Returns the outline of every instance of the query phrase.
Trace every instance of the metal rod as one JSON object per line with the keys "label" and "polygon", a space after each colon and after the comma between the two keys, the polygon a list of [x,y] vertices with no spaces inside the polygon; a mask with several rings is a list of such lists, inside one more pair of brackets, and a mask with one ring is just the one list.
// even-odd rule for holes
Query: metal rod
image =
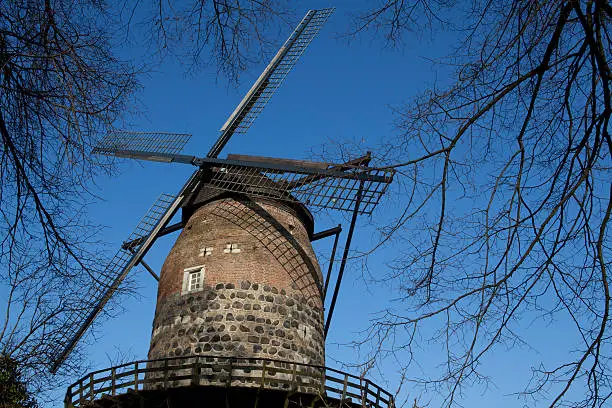
{"label": "metal rod", "polygon": [[324,288],[323,295],[323,300],[325,300],[328,287],[335,258],[335,255],[340,234],[342,229],[340,224],[332,230],[336,230],[335,234],[335,238],[331,255]]}
{"label": "metal rod", "polygon": [[339,223],[338,226],[313,234],[310,240],[312,242],[313,242],[320,239],[326,238],[330,236],[339,234],[342,230],[341,226]]}
{"label": "metal rod", "polygon": [[325,324],[324,337],[326,338],[333,314],[337,298],[345,267],[356,222],[357,215],[358,215],[362,189],[362,183],[361,183],[356,197],[356,201],[345,245],[342,259],[339,270],[329,312]]}
{"label": "metal rod", "polygon": [[140,264],[158,281],[159,281],[159,277],[154,271],[144,260],[145,259],[141,259],[140,262]]}

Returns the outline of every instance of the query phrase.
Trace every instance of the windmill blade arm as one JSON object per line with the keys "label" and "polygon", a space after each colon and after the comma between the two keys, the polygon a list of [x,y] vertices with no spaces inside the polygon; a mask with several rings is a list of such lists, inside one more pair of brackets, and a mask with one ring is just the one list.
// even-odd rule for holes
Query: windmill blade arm
{"label": "windmill blade arm", "polygon": [[316,169],[326,169],[330,167],[329,163],[308,161],[306,160],[298,160],[290,159],[259,156],[236,154],[227,154],[227,160],[238,161],[242,161],[254,163],[275,163],[285,165],[297,166]]}
{"label": "windmill blade arm", "polygon": [[280,86],[286,77],[320,29],[334,10],[333,8],[317,10],[310,10],[298,25],[254,84],[222,127],[220,136],[208,153],[206,157],[216,158],[234,133],[245,133],[263,109],[274,93]]}
{"label": "windmill blade arm", "polygon": [[159,153],[151,151],[144,151],[124,149],[114,149],[97,147],[91,152],[98,154],[115,157],[126,158],[149,161],[169,163],[178,163],[198,165],[198,160],[195,156],[187,155],[175,154]]}
{"label": "windmill blade arm", "polygon": [[137,132],[116,130],[111,132],[101,139],[94,149],[94,153],[114,155],[111,153],[119,150],[134,151],[146,151],[159,154],[179,154],[191,137],[190,134],[159,132]]}
{"label": "windmill blade arm", "polygon": [[166,194],[162,194],[139,223],[127,241],[138,241],[137,244],[127,249],[121,248],[110,262],[104,275],[98,282],[97,287],[92,287],[86,297],[94,299],[90,303],[90,312],[78,311],[68,317],[62,338],[56,340],[56,344],[52,344],[51,359],[51,372],[55,372],[68,356],[110,299],[133,267],[139,263],[158,237],[160,232],[174,215],[186,197],[198,184],[200,172],[196,171],[191,177],[176,197]]}
{"label": "windmill blade arm", "polygon": [[326,167],[316,166],[316,162],[307,162],[311,164],[306,166],[297,161],[291,161],[283,159],[267,161],[233,160],[228,159],[196,158],[194,162],[203,168],[212,168],[218,173],[228,173],[230,170],[241,171],[245,174],[276,174],[280,175],[280,179],[285,179],[285,182],[279,180],[276,182],[283,183],[283,189],[297,176],[308,175],[316,176],[322,178],[347,179],[359,181],[381,183],[387,183],[391,182],[395,171],[391,169],[368,168],[368,167],[330,164],[324,163]]}

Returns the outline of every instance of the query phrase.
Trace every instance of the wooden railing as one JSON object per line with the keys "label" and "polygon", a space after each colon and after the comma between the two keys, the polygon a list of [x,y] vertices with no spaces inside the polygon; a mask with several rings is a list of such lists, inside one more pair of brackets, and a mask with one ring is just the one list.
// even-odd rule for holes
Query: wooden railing
{"label": "wooden railing", "polygon": [[65,408],[82,407],[91,402],[106,396],[117,396],[132,391],[162,389],[201,385],[241,387],[271,389],[304,392],[339,401],[351,400],[353,406],[377,408],[395,408],[392,394],[370,381],[332,368],[292,362],[257,358],[244,358],[209,356],[185,356],[180,357],[152,360],[141,360],[89,373],[68,387],[64,402]]}

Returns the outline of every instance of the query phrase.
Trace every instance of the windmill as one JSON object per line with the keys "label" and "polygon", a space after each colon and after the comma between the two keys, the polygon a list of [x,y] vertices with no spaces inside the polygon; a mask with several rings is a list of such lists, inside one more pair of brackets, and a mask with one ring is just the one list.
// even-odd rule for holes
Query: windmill
{"label": "windmill", "polygon": [[[230,154],[223,160],[218,156],[234,134],[246,132],[334,10],[322,9],[308,12],[224,124],[220,135],[205,157],[181,154],[190,134],[115,131],[104,137],[93,153],[116,157],[191,165],[197,168],[176,195],[162,194],[149,210],[86,295],[86,306],[69,317],[62,336],[55,339],[51,347],[51,371],[56,371],[87,331],[133,267],[140,264],[158,280],[158,296],[148,360],[103,370],[84,377],[69,388],[66,398],[67,407],[82,405],[87,401],[105,406],[126,405],[125,397],[119,404],[120,390],[130,387],[140,406],[156,406],[162,401],[183,405],[192,398],[218,399],[240,406],[261,398],[270,406],[301,406],[329,400],[335,392],[336,400],[349,406],[393,406],[393,399],[389,393],[367,380],[336,371],[342,386],[335,388],[327,385],[333,374],[324,365],[324,340],[329,328],[358,214],[371,214],[394,177],[393,169],[369,167],[370,153],[341,164]],[[328,313],[324,317],[324,306],[342,226],[315,233],[311,207],[350,211],[352,215]],[[143,258],[159,236],[182,230],[158,276]],[[331,236],[335,239],[325,280],[310,242]],[[178,222],[169,224],[180,209],[182,213]],[[351,398],[359,400],[362,404],[348,403]]]}

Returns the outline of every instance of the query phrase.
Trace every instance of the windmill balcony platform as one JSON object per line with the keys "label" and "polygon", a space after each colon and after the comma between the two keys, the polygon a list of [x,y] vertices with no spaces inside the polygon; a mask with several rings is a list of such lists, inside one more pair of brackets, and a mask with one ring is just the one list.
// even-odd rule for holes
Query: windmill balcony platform
{"label": "windmill balcony platform", "polygon": [[136,361],[89,373],[68,387],[64,402],[65,408],[87,407],[92,408],[131,407],[242,407],[298,407],[395,408],[392,394],[370,381],[332,368],[271,359],[207,356],[200,355]]}

